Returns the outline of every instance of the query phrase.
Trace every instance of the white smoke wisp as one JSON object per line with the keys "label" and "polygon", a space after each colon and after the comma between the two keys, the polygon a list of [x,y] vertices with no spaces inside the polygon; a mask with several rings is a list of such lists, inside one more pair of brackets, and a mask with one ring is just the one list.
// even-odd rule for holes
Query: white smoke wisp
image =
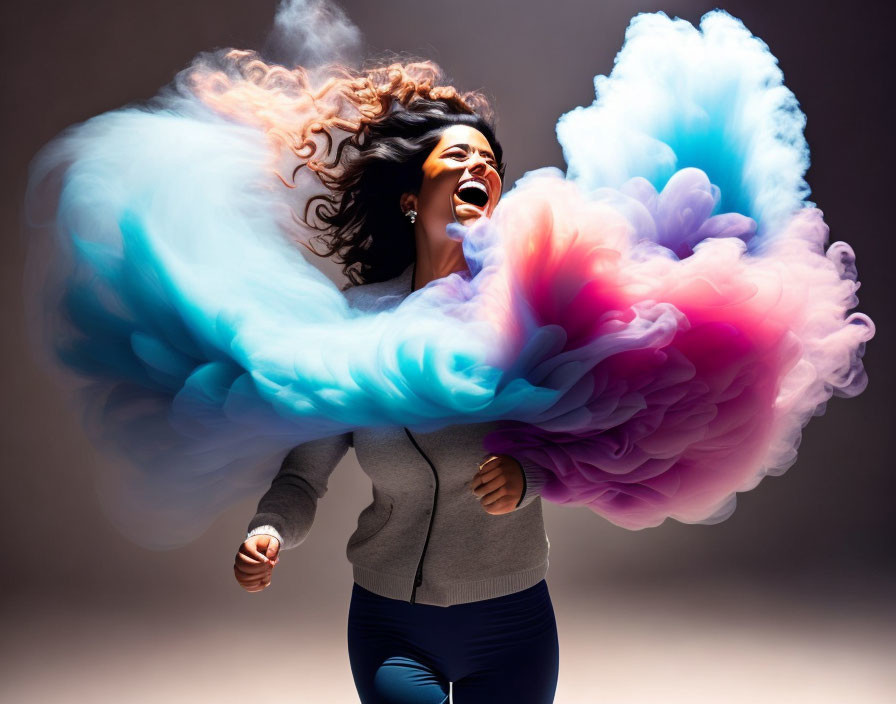
{"label": "white smoke wisp", "polygon": [[357,62],[361,54],[362,36],[360,30],[354,25],[341,8],[329,0],[282,0],[275,15],[274,26],[262,52],[269,59],[288,67],[300,66],[311,69],[334,63],[351,65]]}

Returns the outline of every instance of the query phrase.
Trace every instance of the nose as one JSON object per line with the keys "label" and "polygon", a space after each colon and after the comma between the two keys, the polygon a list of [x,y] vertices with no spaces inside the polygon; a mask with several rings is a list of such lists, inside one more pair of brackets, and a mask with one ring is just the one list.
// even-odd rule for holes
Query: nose
{"label": "nose", "polygon": [[473,160],[469,167],[470,174],[483,175],[489,170],[489,164],[486,158],[479,154],[473,155]]}

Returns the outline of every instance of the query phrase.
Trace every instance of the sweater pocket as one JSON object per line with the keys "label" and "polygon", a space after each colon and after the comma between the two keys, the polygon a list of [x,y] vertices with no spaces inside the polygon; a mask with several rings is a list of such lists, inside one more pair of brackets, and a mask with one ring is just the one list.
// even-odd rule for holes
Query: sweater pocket
{"label": "sweater pocket", "polygon": [[357,528],[348,541],[347,547],[352,547],[372,538],[384,528],[392,514],[393,506],[392,499],[383,495],[383,501],[373,503],[363,510],[359,516]]}

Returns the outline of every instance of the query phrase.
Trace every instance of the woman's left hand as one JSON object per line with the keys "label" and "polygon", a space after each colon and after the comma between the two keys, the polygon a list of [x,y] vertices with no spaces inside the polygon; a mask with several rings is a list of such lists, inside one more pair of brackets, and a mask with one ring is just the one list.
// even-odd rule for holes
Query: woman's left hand
{"label": "woman's left hand", "polygon": [[480,502],[484,510],[489,513],[495,515],[505,514],[514,511],[522,496],[524,487],[524,480],[522,468],[519,462],[509,455],[496,455],[492,454],[484,457],[477,472],[472,481],[471,488],[474,494],[480,498]]}

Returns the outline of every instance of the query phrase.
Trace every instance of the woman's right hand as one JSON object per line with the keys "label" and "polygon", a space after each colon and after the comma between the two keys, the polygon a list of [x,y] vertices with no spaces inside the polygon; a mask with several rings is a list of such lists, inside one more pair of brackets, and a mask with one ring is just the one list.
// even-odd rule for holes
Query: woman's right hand
{"label": "woman's right hand", "polygon": [[234,569],[235,578],[244,589],[249,592],[256,592],[261,591],[270,585],[273,567],[279,562],[278,556],[281,543],[274,537],[263,533],[249,538],[241,545],[235,558]]}

